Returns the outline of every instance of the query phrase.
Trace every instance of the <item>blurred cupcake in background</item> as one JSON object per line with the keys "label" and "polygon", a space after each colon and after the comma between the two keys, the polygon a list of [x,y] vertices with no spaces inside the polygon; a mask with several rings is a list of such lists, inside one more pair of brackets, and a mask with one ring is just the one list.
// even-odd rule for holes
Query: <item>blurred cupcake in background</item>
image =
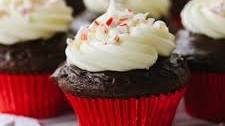
{"label": "blurred cupcake in background", "polygon": [[187,4],[185,8],[182,12],[182,21],[185,29],[180,31],[177,36],[177,44],[178,44],[176,52],[184,56],[187,60],[192,71],[192,75],[190,83],[190,88],[186,96],[185,95],[186,108],[189,113],[194,116],[200,118],[218,122],[225,121],[225,82],[225,0],[192,0]]}
{"label": "blurred cupcake in background", "polygon": [[[169,21],[171,2],[168,0],[124,0],[122,1],[126,8],[127,8],[136,13],[142,12],[140,13],[149,13],[149,17],[153,17],[159,19],[161,19],[168,22]],[[87,10],[83,12],[83,13],[76,17],[73,24],[74,30],[78,31],[81,26],[90,24],[95,18],[106,12],[107,9],[109,4],[109,0],[83,0]]]}
{"label": "blurred cupcake in background", "polygon": [[60,0],[1,0],[0,3],[0,113],[8,113],[41,118],[51,117],[62,113],[65,106],[65,100],[59,88],[49,78],[49,76],[54,70],[65,58],[64,54],[65,44],[65,40],[72,18],[72,9],[66,5],[64,1]]}
{"label": "blurred cupcake in background", "polygon": [[[149,17],[154,17],[152,18],[160,19],[166,21],[169,25],[171,32],[175,32],[182,27],[180,19],[180,13],[184,6],[189,0],[124,0],[123,3],[124,4],[126,8],[128,8],[136,13],[140,12],[143,13],[149,13]],[[76,18],[74,22],[74,30],[79,30],[80,26],[90,24],[96,17],[100,15],[106,11],[109,4],[109,0],[83,0],[84,3],[87,9],[86,11],[85,11]]]}
{"label": "blurred cupcake in background", "polygon": [[[144,0],[140,1],[136,0],[123,0],[123,3],[125,7],[130,9],[136,13],[140,13],[138,12],[145,13],[149,13],[150,18],[151,17],[158,18],[168,17],[169,13],[169,9],[171,5],[171,2],[168,0]],[[83,0],[87,8],[90,12],[92,12],[100,14],[105,13],[107,9],[109,4],[109,0],[94,0],[96,1],[90,0]]]}
{"label": "blurred cupcake in background", "polygon": [[88,126],[92,125],[107,126],[132,126],[170,126],[173,120],[176,110],[178,104],[185,91],[188,74],[186,63],[180,56],[172,53],[175,48],[175,37],[169,31],[166,25],[163,21],[156,21],[152,18],[148,18],[148,15],[140,13],[136,14],[129,10],[124,8],[122,0],[112,0],[109,8],[107,12],[98,18],[89,26],[82,27],[74,39],[69,39],[66,51],[67,61],[63,65],[59,67],[53,75],[54,79],[58,81],[59,85],[66,95],[78,116],[80,126]]}

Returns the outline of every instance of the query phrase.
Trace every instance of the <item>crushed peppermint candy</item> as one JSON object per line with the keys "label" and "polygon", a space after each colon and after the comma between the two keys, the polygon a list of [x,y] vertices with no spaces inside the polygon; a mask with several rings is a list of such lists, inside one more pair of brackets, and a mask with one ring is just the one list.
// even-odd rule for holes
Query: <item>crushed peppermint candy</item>
{"label": "crushed peppermint candy", "polygon": [[106,22],[106,23],[109,27],[113,22],[113,17],[110,17]]}
{"label": "crushed peppermint candy", "polygon": [[[105,45],[112,44],[120,44],[123,39],[121,37],[125,35],[129,35],[131,33],[132,29],[133,28],[138,27],[143,24],[155,25],[153,27],[154,27],[160,30],[166,30],[168,29],[164,29],[165,23],[161,22],[160,21],[156,22],[152,19],[148,19],[148,14],[135,14],[130,10],[125,11],[125,12],[113,15],[109,15],[107,14],[102,17],[95,20],[86,30],[82,30],[80,35],[80,39],[83,41],[90,41],[93,39],[94,41],[101,42]],[[90,34],[88,33],[89,31],[90,33]]]}

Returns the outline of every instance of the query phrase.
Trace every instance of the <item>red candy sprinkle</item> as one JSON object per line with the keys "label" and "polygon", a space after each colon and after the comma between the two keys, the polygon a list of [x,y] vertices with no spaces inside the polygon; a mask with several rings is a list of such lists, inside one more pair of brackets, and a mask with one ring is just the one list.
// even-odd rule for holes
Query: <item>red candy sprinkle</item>
{"label": "red candy sprinkle", "polygon": [[113,18],[111,16],[106,22],[106,23],[109,27],[113,22]]}

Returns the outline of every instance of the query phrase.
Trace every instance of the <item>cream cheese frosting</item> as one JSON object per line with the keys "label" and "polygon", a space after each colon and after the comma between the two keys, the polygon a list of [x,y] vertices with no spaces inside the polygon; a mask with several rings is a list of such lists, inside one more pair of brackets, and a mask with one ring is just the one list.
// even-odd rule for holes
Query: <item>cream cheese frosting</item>
{"label": "cream cheese frosting", "polygon": [[81,28],[76,36],[73,40],[69,38],[67,49],[66,48],[67,63],[74,65],[82,69],[93,72],[106,71],[125,71],[137,69],[149,69],[157,60],[158,56],[169,56],[175,47],[174,39],[175,37],[169,32],[167,27],[165,23],[161,21],[156,21],[152,18],[147,18],[147,14],[135,14],[129,10],[122,8],[123,4],[120,3],[120,0],[112,0],[109,8],[107,12],[103,15],[96,19],[91,25]]}
{"label": "cream cheese frosting", "polygon": [[182,22],[185,28],[193,33],[202,34],[215,39],[224,39],[225,37],[225,0],[192,0],[187,4],[181,14],[182,18]]}
{"label": "cream cheese frosting", "polygon": [[0,44],[9,45],[15,44],[21,42],[32,40],[41,39],[47,39],[51,37],[55,34],[59,32],[63,32],[68,30],[71,22],[72,20],[72,9],[67,6],[63,0],[1,0],[0,3]]}
{"label": "cream cheese frosting", "polygon": [[[168,15],[171,4],[170,0],[124,0],[122,1],[126,8],[133,10],[135,12],[140,12],[144,13],[148,12],[150,16],[157,18],[161,17],[166,16]],[[109,0],[84,0],[84,2],[87,8],[92,11],[100,13],[102,13],[106,11],[109,4]]]}

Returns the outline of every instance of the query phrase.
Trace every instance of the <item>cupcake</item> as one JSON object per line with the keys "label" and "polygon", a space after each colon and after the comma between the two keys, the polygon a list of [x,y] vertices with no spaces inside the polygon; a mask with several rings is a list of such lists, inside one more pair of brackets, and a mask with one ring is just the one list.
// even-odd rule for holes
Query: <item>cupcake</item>
{"label": "cupcake", "polygon": [[225,0],[220,0],[216,1],[212,0],[192,0],[187,4],[185,8],[182,12],[182,21],[185,29],[180,31],[177,36],[177,47],[176,52],[184,56],[187,60],[189,64],[192,73],[190,83],[190,88],[185,98],[187,111],[193,116],[200,118],[218,122],[225,121],[225,92],[225,58],[224,60],[225,54]]}
{"label": "cupcake", "polygon": [[185,61],[178,55],[171,53],[176,46],[174,41],[175,37],[169,32],[167,27],[163,21],[156,21],[152,18],[147,18],[147,14],[135,14],[131,11],[125,8],[123,4],[120,0],[111,0],[110,6],[107,12],[95,20],[91,25],[81,28],[74,39],[69,39],[66,51],[67,61],[57,69],[52,77],[58,82],[59,86],[63,91],[77,114],[80,126],[111,126],[139,126],[168,126],[172,123],[175,113],[178,104],[185,91],[185,84],[187,80],[188,73]]}
{"label": "cupcake", "polygon": [[55,116],[63,112],[65,105],[65,99],[63,94],[54,82],[55,81],[50,80],[49,76],[54,70],[65,58],[63,53],[66,45],[64,41],[67,35],[67,32],[72,19],[72,9],[66,6],[65,2],[60,0],[19,0],[1,0],[0,3],[0,76],[0,113],[7,113],[19,115],[28,116],[39,118],[43,118]]}

